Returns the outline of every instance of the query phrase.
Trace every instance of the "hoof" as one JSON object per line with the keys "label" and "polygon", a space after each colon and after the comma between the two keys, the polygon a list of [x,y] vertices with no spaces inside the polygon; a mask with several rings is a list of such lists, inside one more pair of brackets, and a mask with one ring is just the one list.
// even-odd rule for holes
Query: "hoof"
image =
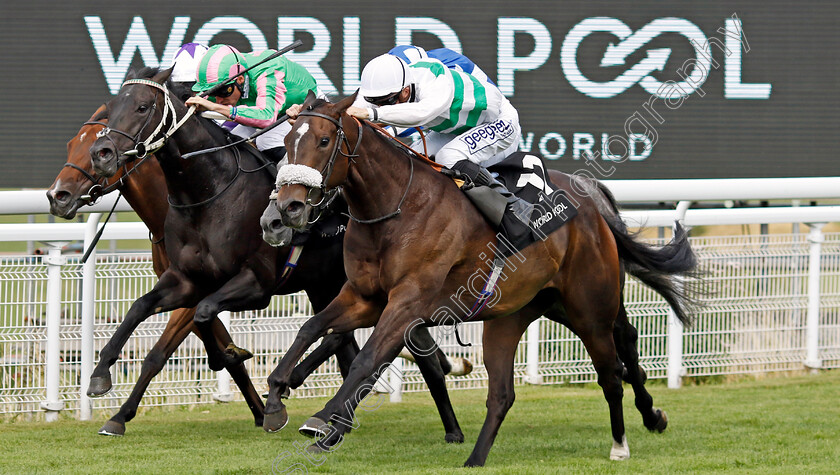
{"label": "hoof", "polygon": [[450,362],[451,364],[451,369],[448,375],[455,376],[463,376],[467,375],[471,373],[473,369],[473,364],[469,360],[465,358],[458,357],[456,358],[452,358]]}
{"label": "hoof", "polygon": [[476,461],[471,458],[470,458],[464,463],[464,467],[482,467],[484,466],[484,462]]}
{"label": "hoof", "polygon": [[623,436],[621,444],[613,440],[613,445],[610,454],[610,459],[616,461],[621,461],[626,460],[630,458],[630,454],[629,447],[627,443],[626,436]]}
{"label": "hoof", "polygon": [[225,359],[225,367],[235,367],[246,360],[253,358],[253,353],[245,349],[238,347],[230,342],[224,351]]}
{"label": "hoof", "polygon": [[94,398],[101,397],[105,395],[112,390],[112,384],[110,374],[105,377],[100,377],[92,376],[87,390],[87,395]]}
{"label": "hoof", "polygon": [[285,406],[280,411],[272,413],[266,413],[264,416],[263,427],[266,432],[273,433],[281,430],[288,424],[288,416]]}
{"label": "hoof", "polygon": [[112,420],[108,420],[99,430],[97,434],[107,436],[123,436],[125,433],[125,423],[120,423]]}
{"label": "hoof", "polygon": [[312,438],[321,438],[325,436],[329,433],[329,428],[328,424],[319,418],[312,416],[299,428],[299,432],[303,435]]}
{"label": "hoof", "polygon": [[306,448],[306,451],[311,454],[320,454],[329,451],[326,449],[321,447],[318,443],[314,443]]}
{"label": "hoof", "polygon": [[464,442],[464,437],[462,433],[460,432],[456,432],[458,433],[447,433],[445,436],[445,441],[448,443],[457,443],[459,444]]}
{"label": "hoof", "polygon": [[661,434],[667,427],[668,421],[667,414],[663,411],[654,407],[654,410],[658,417],[658,421],[653,427],[648,429],[652,432],[655,431]]}

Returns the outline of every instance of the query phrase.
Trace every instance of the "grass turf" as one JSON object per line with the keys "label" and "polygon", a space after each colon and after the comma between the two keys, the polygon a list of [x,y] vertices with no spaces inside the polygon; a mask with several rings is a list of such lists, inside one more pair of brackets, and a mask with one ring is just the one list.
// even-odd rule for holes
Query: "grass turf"
{"label": "grass turf", "polygon": [[[708,384],[669,390],[659,382],[649,384],[656,405],[668,411],[669,427],[662,435],[647,432],[633,404],[632,389],[626,387],[624,408],[631,458],[626,462],[609,461],[610,437],[607,406],[597,386],[575,386],[517,387],[517,400],[501,429],[483,473],[706,473],[736,471],[740,473],[837,473],[840,456],[840,407],[840,371],[804,376],[785,376],[720,384]],[[109,414],[100,414],[97,421],[81,422],[66,418],[52,424],[24,422],[0,424],[0,471],[6,473],[267,473],[293,469],[330,473],[468,473],[461,466],[469,455],[483,421],[485,390],[452,392],[453,403],[467,439],[464,445],[447,445],[443,440],[443,431],[429,394],[406,394],[402,404],[383,403],[377,410],[357,412],[359,428],[351,433],[340,447],[316,460],[307,458],[301,451],[311,441],[295,432],[304,419],[323,406],[325,399],[292,400],[289,405],[291,421],[283,431],[270,435],[255,427],[244,403],[149,410],[128,423],[125,438],[102,437],[95,433]]]}

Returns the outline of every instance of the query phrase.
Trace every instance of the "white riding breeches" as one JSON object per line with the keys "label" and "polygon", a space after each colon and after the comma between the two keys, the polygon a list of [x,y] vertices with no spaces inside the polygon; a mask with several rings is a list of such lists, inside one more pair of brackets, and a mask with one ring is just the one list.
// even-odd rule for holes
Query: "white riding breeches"
{"label": "white riding breeches", "polygon": [[[284,122],[256,139],[256,147],[261,151],[283,146],[285,146],[284,141],[285,137],[291,129],[291,124],[287,121]],[[261,129],[237,124],[231,131],[232,134],[245,138],[249,137]]]}
{"label": "white riding breeches", "polygon": [[[468,160],[486,168],[500,162],[510,155],[518,150],[521,139],[521,129],[517,110],[506,100],[498,117],[495,120],[481,124],[459,135],[443,134],[432,131],[426,132],[426,153],[430,156],[434,156],[435,162],[448,168],[462,160]],[[416,151],[424,154],[424,148],[422,140],[417,140],[410,147]]]}

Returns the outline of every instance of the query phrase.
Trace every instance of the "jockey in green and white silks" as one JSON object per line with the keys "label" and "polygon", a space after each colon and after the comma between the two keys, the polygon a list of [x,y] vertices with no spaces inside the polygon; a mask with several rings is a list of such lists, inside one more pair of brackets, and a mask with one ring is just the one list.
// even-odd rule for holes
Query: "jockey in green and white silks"
{"label": "jockey in green and white silks", "polygon": [[[514,227],[506,225],[507,219],[517,219],[527,225],[532,206],[515,196],[486,169],[518,151],[521,135],[518,112],[496,86],[484,78],[480,79],[458,68],[449,68],[440,61],[430,57],[420,59],[409,65],[393,54],[385,54],[370,60],[362,71],[361,86],[358,94],[363,99],[347,109],[347,113],[353,116],[402,128],[420,127],[425,128],[427,153],[437,163],[458,172],[477,187],[485,187],[494,193],[485,193],[479,189],[466,194],[492,223],[506,232]],[[423,153],[423,141],[416,141],[411,147]]]}
{"label": "jockey in green and white silks", "polygon": [[[284,57],[280,56],[257,66],[238,78],[229,86],[207,100],[197,97],[187,99],[187,105],[196,104],[205,109],[220,113],[239,125],[231,132],[244,137],[249,136],[254,132],[271,124],[291,105],[302,103],[310,90],[317,93],[317,83],[310,73],[303,67]],[[197,82],[192,89],[197,92],[205,91],[237,74],[273,54],[274,49],[244,54],[229,45],[215,45],[204,55],[196,71]],[[256,142],[258,148],[266,153],[284,147],[283,141],[291,126],[285,123],[260,136]]]}
{"label": "jockey in green and white silks", "polygon": [[[428,131],[427,139],[428,153],[437,163],[450,168],[462,159],[486,167],[499,162],[518,149],[521,130],[517,111],[495,85],[462,71],[449,68],[435,58],[424,58],[407,65],[395,55],[385,54],[371,60],[364,68],[359,94],[366,102],[365,118],[402,128],[422,127]],[[422,152],[422,143],[414,143],[413,148]],[[398,97],[406,89],[405,101]]]}

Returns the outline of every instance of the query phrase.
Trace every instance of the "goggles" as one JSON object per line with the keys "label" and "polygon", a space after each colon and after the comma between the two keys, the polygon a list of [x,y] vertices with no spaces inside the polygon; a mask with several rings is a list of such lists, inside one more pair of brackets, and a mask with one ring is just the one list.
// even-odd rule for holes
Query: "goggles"
{"label": "goggles", "polygon": [[232,83],[219,90],[214,93],[215,97],[224,98],[231,96],[237,88],[236,83]]}
{"label": "goggles", "polygon": [[394,105],[397,101],[402,90],[393,93],[385,96],[375,97],[364,97],[365,100],[370,103],[377,106]]}

